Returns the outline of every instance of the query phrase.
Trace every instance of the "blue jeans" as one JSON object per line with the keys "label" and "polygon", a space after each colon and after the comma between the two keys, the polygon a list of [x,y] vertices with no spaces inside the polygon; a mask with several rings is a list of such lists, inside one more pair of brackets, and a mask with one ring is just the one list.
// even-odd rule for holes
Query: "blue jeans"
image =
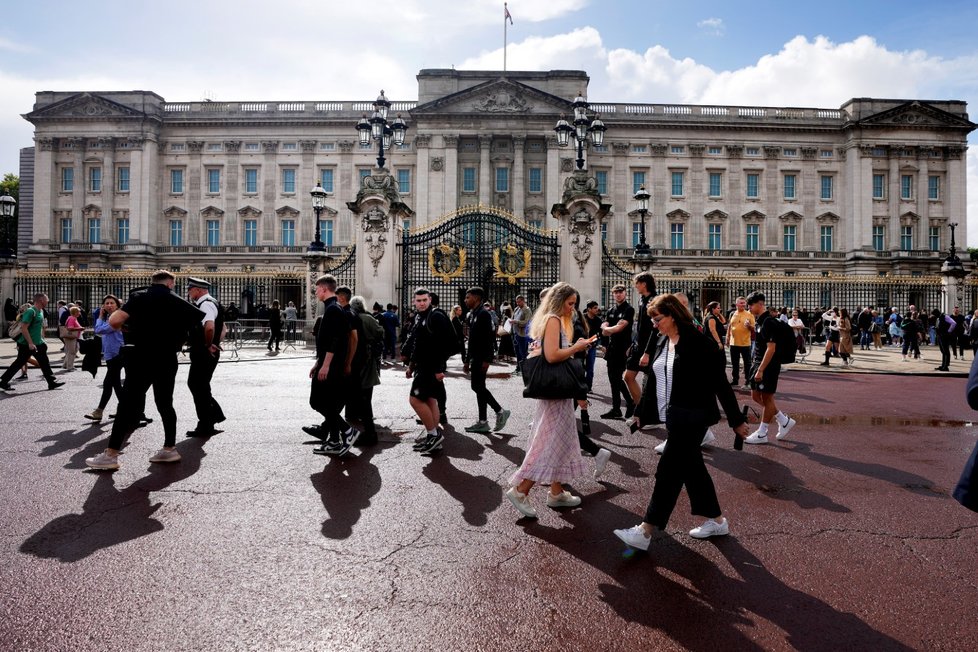
{"label": "blue jeans", "polygon": [[512,336],[514,348],[518,364],[527,358],[529,340],[527,337],[519,336],[514,333]]}

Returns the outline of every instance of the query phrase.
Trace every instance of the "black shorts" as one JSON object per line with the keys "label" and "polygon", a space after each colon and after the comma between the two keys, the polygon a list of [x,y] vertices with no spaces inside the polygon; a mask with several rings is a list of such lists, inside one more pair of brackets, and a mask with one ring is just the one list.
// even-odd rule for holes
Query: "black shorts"
{"label": "black shorts", "polygon": [[644,366],[640,366],[640,361],[645,352],[637,347],[633,347],[633,352],[628,357],[626,364],[626,369],[630,371],[634,371],[648,373],[648,365]]}
{"label": "black shorts", "polygon": [[765,393],[772,394],[776,393],[781,367],[779,363],[772,361],[765,369],[762,375],[762,380],[759,382],[755,381],[755,376],[760,363],[753,363],[748,379],[749,385],[752,389]]}
{"label": "black shorts", "polygon": [[830,330],[828,334],[828,342],[839,343],[840,341],[840,332],[835,330]]}
{"label": "black shorts", "polygon": [[441,393],[442,382],[435,379],[435,374],[427,372],[415,373],[411,388],[411,397],[415,398],[422,401],[437,399]]}

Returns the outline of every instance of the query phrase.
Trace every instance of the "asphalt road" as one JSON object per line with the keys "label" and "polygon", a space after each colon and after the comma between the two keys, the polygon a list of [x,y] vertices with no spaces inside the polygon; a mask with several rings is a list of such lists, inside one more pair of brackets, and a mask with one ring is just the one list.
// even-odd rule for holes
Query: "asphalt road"
{"label": "asphalt road", "polygon": [[[13,394],[0,397],[0,505],[1,648],[5,650],[724,650],[961,650],[978,648],[973,612],[978,600],[978,515],[961,508],[949,495],[977,436],[959,379],[789,372],[781,381],[780,406],[800,422],[789,441],[734,452],[728,427],[718,427],[719,443],[706,454],[732,534],[702,542],[686,534],[696,524],[683,494],[665,536],[644,553],[629,552],[611,530],[638,524],[654,483],[656,432],[630,435],[622,422],[594,423],[594,436],[615,453],[602,483],[583,478],[571,487],[584,498],[581,508],[557,511],[544,508],[544,488],[531,492],[541,518],[523,521],[502,495],[503,484],[523,457],[533,404],[521,398],[519,379],[493,374],[489,387],[514,414],[502,435],[449,434],[443,454],[430,460],[413,453],[409,442],[418,431],[407,404],[408,381],[400,370],[386,370],[374,401],[383,441],[346,459],[317,458],[298,426],[316,420],[307,405],[309,358],[284,357],[219,365],[214,385],[230,419],[211,441],[180,438],[181,463],[161,466],[146,461],[163,442],[159,419],[134,435],[117,473],[83,471],[85,458],[103,449],[109,425],[90,426],[80,417],[97,402],[100,382],[75,371],[64,389],[48,392],[36,373]],[[474,421],[477,405],[464,377],[449,377],[449,416],[458,430]],[[181,433],[195,424],[183,365],[176,394]],[[608,385],[601,366],[593,415],[602,413]]]}

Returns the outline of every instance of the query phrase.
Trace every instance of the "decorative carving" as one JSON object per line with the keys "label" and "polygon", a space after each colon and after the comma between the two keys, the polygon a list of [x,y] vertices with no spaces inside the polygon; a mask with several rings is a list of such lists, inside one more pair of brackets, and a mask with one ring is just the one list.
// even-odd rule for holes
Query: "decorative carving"
{"label": "decorative carving", "polygon": [[417,134],[414,139],[415,147],[418,149],[424,149],[429,147],[430,145],[431,136],[427,134]]}
{"label": "decorative carving", "polygon": [[611,143],[612,148],[614,155],[626,155],[630,152],[631,144],[628,142],[622,142],[616,141]]}
{"label": "decorative carving", "polygon": [[84,138],[76,137],[59,138],[59,145],[60,149],[65,150],[65,149],[76,150],[84,149],[86,142]]}
{"label": "decorative carving", "polygon": [[582,207],[571,219],[569,232],[572,236],[571,241],[573,248],[573,255],[583,275],[585,267],[591,256],[593,241],[592,237],[596,231],[597,225],[591,214]]}
{"label": "decorative carving", "polygon": [[744,146],[738,144],[736,145],[726,145],[726,150],[728,158],[738,158],[738,159],[742,157]]}
{"label": "decorative carving", "polygon": [[910,211],[900,216],[900,226],[915,226],[919,223],[920,219],[919,215],[911,211]]}
{"label": "decorative carving", "polygon": [[840,220],[840,216],[834,213],[830,212],[826,212],[817,216],[816,216],[815,220],[820,224],[837,224]]}
{"label": "decorative carving", "polygon": [[163,211],[164,216],[171,219],[176,218],[182,218],[187,217],[188,211],[180,207],[176,206],[171,206]]}
{"label": "decorative carving", "polygon": [[252,206],[248,205],[237,211],[240,217],[245,218],[249,217],[254,218],[261,217],[262,211]]}
{"label": "decorative carving", "polygon": [[443,170],[444,164],[444,157],[432,157],[430,163],[430,169],[437,172]]}
{"label": "decorative carving", "polygon": [[586,170],[578,170],[572,175],[566,178],[564,182],[564,190],[562,198],[564,204],[570,204],[574,198],[580,195],[589,195],[600,201],[600,196],[596,178],[589,176]]}
{"label": "decorative carving", "polygon": [[687,222],[690,217],[690,213],[682,209],[676,209],[666,214],[666,218],[671,222]]}
{"label": "decorative carving", "polygon": [[225,211],[219,208],[212,205],[209,205],[200,212],[201,216],[206,219],[209,218],[213,218],[215,219],[224,217]]}
{"label": "decorative carving", "polygon": [[664,157],[668,148],[667,149],[667,145],[659,143],[653,143],[650,147],[651,154],[653,157],[660,158]]}
{"label": "decorative carving", "polygon": [[756,210],[752,210],[742,215],[742,219],[747,223],[752,224],[758,224],[766,218],[765,214],[761,212]]}
{"label": "decorative carving", "polygon": [[557,140],[555,136],[545,136],[545,145],[548,150],[558,148]]}
{"label": "decorative carving", "polygon": [[102,209],[98,206],[93,204],[89,204],[82,209],[82,213],[83,217],[87,219],[100,218],[102,214]]}
{"label": "decorative carving", "polygon": [[780,157],[782,149],[780,146],[766,145],[763,147],[765,158],[772,159],[777,159]]}
{"label": "decorative carving", "polygon": [[300,215],[300,211],[291,206],[285,205],[275,210],[276,215],[280,218],[296,218]]}
{"label": "decorative carving", "polygon": [[531,269],[531,249],[523,249],[521,253],[515,242],[493,249],[494,277],[504,279],[511,285],[515,285],[517,280],[529,277]]}
{"label": "decorative carving", "polygon": [[467,253],[464,247],[450,245],[447,241],[428,250],[428,262],[429,270],[433,276],[439,277],[446,283],[455,278],[461,276],[465,269]]}
{"label": "decorative carving", "polygon": [[530,107],[527,101],[520,93],[506,90],[502,91],[490,92],[474,103],[471,107],[477,111],[489,113],[525,113],[530,111]]}
{"label": "decorative carving", "polygon": [[483,134],[478,136],[478,140],[480,149],[485,149],[490,148],[492,142],[493,136],[487,134]]}
{"label": "decorative carving", "polygon": [[39,149],[43,151],[53,151],[55,142],[53,138],[40,137],[42,138],[36,138],[36,142]]}
{"label": "decorative carving", "polygon": [[947,159],[950,160],[961,159],[964,155],[967,150],[967,146],[965,145],[960,146],[957,145],[953,146],[948,146],[946,149],[947,155]]}
{"label": "decorative carving", "polygon": [[373,207],[364,215],[361,222],[363,231],[369,233],[385,233],[389,231],[390,227],[389,217],[379,207]]}
{"label": "decorative carving", "polygon": [[714,223],[721,222],[728,219],[728,213],[727,213],[718,209],[709,212],[704,215],[705,221]]}
{"label": "decorative carving", "polygon": [[125,148],[133,150],[142,150],[146,139],[140,136],[131,136],[126,138],[126,143]]}
{"label": "decorative carving", "polygon": [[874,216],[872,219],[872,226],[888,226],[889,220],[889,216]]}
{"label": "decorative carving", "polygon": [[231,154],[235,154],[239,153],[242,141],[238,140],[228,140],[223,143],[225,152]]}
{"label": "decorative carving", "polygon": [[112,210],[112,215],[113,219],[117,220],[122,219],[127,219],[129,216],[129,210],[124,209]]}
{"label": "decorative carving", "polygon": [[525,151],[526,143],[526,137],[522,135],[513,136],[512,140],[514,151]]}
{"label": "decorative carving", "polygon": [[455,135],[443,135],[442,138],[444,147],[450,149],[457,149],[459,142],[459,136]]}
{"label": "decorative carving", "polygon": [[302,153],[314,153],[316,150],[319,141],[313,140],[300,140],[299,143]]}
{"label": "decorative carving", "polygon": [[201,153],[204,147],[205,143],[204,141],[186,141],[186,145],[188,150],[192,153],[198,154]]}
{"label": "decorative carving", "polygon": [[887,148],[870,145],[859,145],[858,147],[860,151],[861,156],[866,157],[872,157],[877,155],[877,151],[881,150],[884,152],[883,157]]}
{"label": "decorative carving", "polygon": [[378,233],[374,239],[374,234],[368,234],[365,238],[368,256],[370,259],[374,270],[373,275],[378,277],[378,270],[379,264],[383,257],[386,249],[387,238],[385,233]]}
{"label": "decorative carving", "polygon": [[570,158],[560,158],[560,168],[561,172],[572,172],[574,169],[574,160]]}
{"label": "decorative carving", "polygon": [[261,143],[263,151],[267,154],[270,153],[274,153],[278,152],[279,146],[279,141],[262,141]]}
{"label": "decorative carving", "polygon": [[338,144],[340,149],[341,153],[350,153],[353,151],[355,144],[353,141],[347,140],[340,140]]}
{"label": "decorative carving", "polygon": [[115,138],[111,137],[106,137],[105,136],[97,138],[98,148],[103,149],[110,150],[114,149],[115,143]]}
{"label": "decorative carving", "polygon": [[803,217],[802,215],[794,211],[789,211],[777,217],[782,223],[796,224],[802,221]]}
{"label": "decorative carving", "polygon": [[818,154],[818,148],[816,147],[805,146],[801,148],[801,152],[804,159],[811,160],[816,158]]}
{"label": "decorative carving", "polygon": [[690,144],[689,147],[690,154],[695,157],[702,157],[703,153],[705,152],[706,146],[702,144]]}
{"label": "decorative carving", "polygon": [[841,160],[846,160],[848,153],[848,147],[844,146],[840,146],[836,148],[836,153]]}

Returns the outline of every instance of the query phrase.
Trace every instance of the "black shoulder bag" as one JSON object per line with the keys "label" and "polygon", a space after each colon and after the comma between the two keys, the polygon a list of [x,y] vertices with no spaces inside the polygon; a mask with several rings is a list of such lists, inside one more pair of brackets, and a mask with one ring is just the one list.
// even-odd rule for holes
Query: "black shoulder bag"
{"label": "black shoulder bag", "polygon": [[541,341],[540,354],[526,359],[522,365],[524,385],[523,397],[527,398],[556,400],[557,399],[572,399],[586,394],[587,390],[584,367],[581,361],[572,357],[557,363],[551,363],[546,360]]}

